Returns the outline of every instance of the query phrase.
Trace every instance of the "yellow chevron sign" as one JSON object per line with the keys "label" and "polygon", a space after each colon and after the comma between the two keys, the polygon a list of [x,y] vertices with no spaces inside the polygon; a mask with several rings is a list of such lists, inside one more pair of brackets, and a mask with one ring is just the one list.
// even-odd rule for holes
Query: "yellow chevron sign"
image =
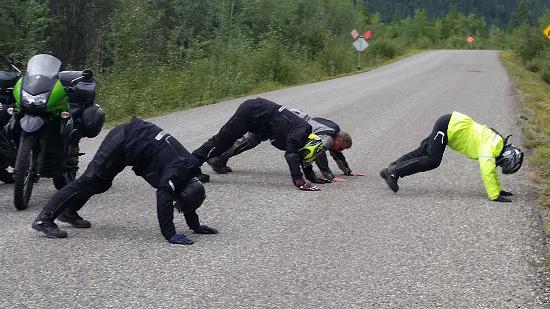
{"label": "yellow chevron sign", "polygon": [[544,30],[544,34],[550,39],[550,25],[548,25],[548,27]]}

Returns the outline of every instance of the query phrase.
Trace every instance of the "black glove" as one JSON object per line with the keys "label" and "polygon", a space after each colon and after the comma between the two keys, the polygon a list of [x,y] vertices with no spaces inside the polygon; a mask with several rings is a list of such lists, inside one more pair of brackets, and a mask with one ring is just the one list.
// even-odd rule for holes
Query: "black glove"
{"label": "black glove", "polygon": [[307,191],[322,191],[318,187],[313,185],[310,183],[306,183],[300,187],[299,188],[300,190]]}
{"label": "black glove", "polygon": [[316,177],[318,178],[316,180],[315,178],[315,183],[325,184],[326,183],[332,183],[332,181],[325,178]]}
{"label": "black glove", "polygon": [[492,201],[503,202],[512,202],[512,200],[508,198],[504,197],[501,195],[500,195],[495,199]]}
{"label": "black glove", "polygon": [[194,242],[184,234],[175,234],[168,240],[169,242],[174,244],[189,245],[193,244]]}
{"label": "black glove", "polygon": [[198,178],[201,183],[211,182],[210,181],[210,176],[208,174],[204,174],[202,173],[196,176],[196,178]]}
{"label": "black glove", "polygon": [[196,233],[199,234],[217,234],[218,232],[216,229],[209,227],[206,225],[200,225],[200,226],[192,230]]}
{"label": "black glove", "polygon": [[314,183],[319,184],[323,184],[332,183],[332,181],[328,179],[324,178],[317,177],[314,182]]}
{"label": "black glove", "polygon": [[305,182],[303,178],[300,176],[296,176],[298,177],[293,177],[293,182],[296,187],[301,190],[306,191],[319,191],[321,190],[317,187],[310,184],[312,183]]}
{"label": "black glove", "polygon": [[302,176],[295,176],[297,177],[292,177],[293,182],[296,187],[299,188],[305,185],[306,183]]}
{"label": "black glove", "polygon": [[319,177],[315,172],[310,172],[312,173],[306,173],[306,177],[310,182],[318,184],[323,184],[330,183],[333,181],[323,178]]}
{"label": "black glove", "polygon": [[502,190],[500,192],[500,196],[510,196],[514,195],[513,193]]}

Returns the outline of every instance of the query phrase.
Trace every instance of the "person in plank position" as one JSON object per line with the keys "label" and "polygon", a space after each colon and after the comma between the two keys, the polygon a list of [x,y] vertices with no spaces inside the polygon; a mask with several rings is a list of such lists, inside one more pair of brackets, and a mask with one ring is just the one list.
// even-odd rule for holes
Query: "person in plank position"
{"label": "person in plank position", "polygon": [[513,193],[501,190],[496,166],[500,166],[504,174],[513,174],[519,170],[523,161],[523,152],[517,147],[506,142],[510,136],[505,138],[493,129],[487,126],[479,124],[468,116],[455,111],[451,114],[443,115],[436,121],[432,131],[428,137],[422,141],[418,148],[404,155],[379,172],[380,176],[394,193],[399,190],[398,179],[418,173],[428,171],[436,168],[440,165],[446,146],[474,160],[478,160],[483,181],[489,199],[500,202],[511,202],[509,196]]}
{"label": "person in plank position", "polygon": [[206,197],[203,185],[196,177],[200,174],[199,163],[175,138],[155,125],[135,117],[129,123],[120,125],[112,129],[106,136],[94,157],[81,177],[70,183],[58,192],[48,201],[32,224],[32,228],[54,238],[65,238],[68,234],[56,226],[54,219],[66,222],[78,228],[89,228],[91,223],[79,216],[78,212],[89,199],[93,195],[105,192],[111,187],[113,179],[127,166],[131,166],[136,174],[142,177],[153,187],[157,189],[157,215],[162,235],[171,243],[186,245],[193,244],[192,240],[184,234],[177,233],[173,221],[174,208],[183,213],[186,222],[190,229],[199,234],[218,234],[217,230],[200,224],[196,209],[200,207]]}

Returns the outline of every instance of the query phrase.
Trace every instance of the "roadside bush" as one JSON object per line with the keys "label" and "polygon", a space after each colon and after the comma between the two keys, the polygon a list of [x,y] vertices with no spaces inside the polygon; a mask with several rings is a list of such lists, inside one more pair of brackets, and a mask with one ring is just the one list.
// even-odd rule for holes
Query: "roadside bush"
{"label": "roadside bush", "polygon": [[544,53],[545,48],[547,45],[546,38],[533,28],[529,28],[525,29],[521,28],[524,30],[518,33],[514,32],[517,39],[515,49],[520,56],[524,63],[526,63],[531,60]]}
{"label": "roadside bush", "polygon": [[373,54],[378,58],[394,58],[402,53],[400,46],[394,41],[390,39],[380,39],[373,42],[369,48],[369,54]]}
{"label": "roadside bush", "polygon": [[538,61],[540,68],[540,75],[541,79],[547,83],[550,83],[550,44],[547,44],[545,49],[540,53],[536,60]]}
{"label": "roadside bush", "polygon": [[444,48],[449,49],[466,49],[467,47],[466,38],[464,37],[453,35],[455,36],[451,36],[446,39]]}
{"label": "roadside bush", "polygon": [[538,60],[534,59],[527,62],[526,67],[529,71],[534,72],[539,72],[541,69],[541,65]]}
{"label": "roadside bush", "polygon": [[354,66],[354,62],[356,58],[354,54],[354,49],[350,43],[346,44],[342,42],[332,41],[327,43],[319,53],[317,59],[319,64],[326,74],[330,75],[334,75],[352,71]]}
{"label": "roadside bush", "polygon": [[312,64],[313,60],[307,58],[307,53],[296,48],[294,51],[287,47],[275,36],[268,36],[264,41],[260,42],[258,46],[248,56],[252,62],[253,74],[256,78],[256,82],[272,81],[284,85],[290,85],[302,82],[303,80],[308,78],[304,74],[306,67]]}
{"label": "roadside bush", "polygon": [[415,46],[420,49],[428,49],[432,48],[434,44],[430,38],[426,37],[419,37],[414,43]]}

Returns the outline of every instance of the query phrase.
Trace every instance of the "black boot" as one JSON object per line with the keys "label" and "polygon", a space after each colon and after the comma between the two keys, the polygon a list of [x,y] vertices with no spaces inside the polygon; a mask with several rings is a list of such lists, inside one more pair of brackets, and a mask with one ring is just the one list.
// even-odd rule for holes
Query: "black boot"
{"label": "black boot", "polygon": [[211,158],[206,161],[212,168],[216,173],[223,174],[227,173],[232,172],[231,168],[227,166],[227,163],[230,158],[250,149],[251,149],[258,145],[260,141],[255,142],[245,135],[244,137],[238,140],[227,150],[220,155],[216,157]]}
{"label": "black boot", "polygon": [[229,157],[227,157],[224,152],[223,154],[217,157],[211,158],[210,159],[206,161],[216,173],[221,174],[225,174],[233,171],[232,170],[232,169],[226,165],[228,161]]}
{"label": "black boot", "polygon": [[43,233],[48,237],[53,238],[66,238],[68,233],[58,228],[51,218],[42,212],[41,212],[36,219],[32,222],[32,228]]}
{"label": "black boot", "polygon": [[63,212],[59,215],[57,219],[60,221],[71,224],[73,227],[78,228],[90,228],[91,226],[91,222],[80,217],[77,212],[72,210],[68,208]]}
{"label": "black boot", "polygon": [[198,175],[194,177],[197,177],[201,183],[211,182],[210,181],[210,176],[207,174],[203,174],[202,172]]}
{"label": "black boot", "polygon": [[399,187],[397,182],[399,178],[395,172],[395,165],[391,165],[386,168],[382,169],[379,174],[382,179],[384,179],[389,188],[395,193],[399,190]]}

